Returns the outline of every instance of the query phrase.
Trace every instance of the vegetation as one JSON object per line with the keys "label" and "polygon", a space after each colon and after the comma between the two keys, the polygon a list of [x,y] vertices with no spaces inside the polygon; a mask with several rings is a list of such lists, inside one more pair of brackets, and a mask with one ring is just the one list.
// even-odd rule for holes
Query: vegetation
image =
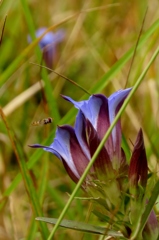
{"label": "vegetation", "polygon": [[[99,237],[98,233],[103,234],[103,227],[108,226],[105,222],[100,220],[92,213],[93,209],[87,195],[80,189],[77,193],[73,190],[78,187],[69,177],[60,161],[53,154],[45,152],[41,149],[32,149],[27,146],[36,143],[49,146],[53,141],[57,125],[69,124],[73,126],[77,112],[72,105],[63,99],[60,95],[66,95],[77,101],[89,98],[89,94],[101,93],[107,96],[120,89],[133,87],[133,92],[127,99],[125,106],[121,112],[122,136],[122,146],[126,154],[128,165],[133,150],[137,134],[142,127],[146,151],[149,171],[146,192],[148,199],[153,198],[148,206],[150,211],[153,206],[157,216],[159,209],[157,195],[159,150],[158,145],[159,128],[158,113],[159,102],[158,98],[159,60],[157,56],[159,51],[158,45],[159,33],[159,4],[157,0],[128,1],[124,0],[114,1],[39,1],[41,2],[24,0],[18,1],[5,0],[0,2],[0,28],[1,32],[0,49],[0,104],[1,108],[0,133],[0,239],[52,239],[50,232],[54,235],[53,239],[79,239],[102,239],[111,234],[112,226],[110,222],[108,235]],[[50,31],[57,32],[61,29],[64,33],[62,41],[57,42],[52,65],[52,69],[70,79],[74,81],[74,84],[48,69],[42,68],[35,64],[47,65],[44,54],[38,44],[44,36],[36,38],[36,30],[42,27],[47,27],[46,34]],[[47,224],[42,221],[35,221],[36,217],[58,218],[69,200],[70,205],[64,215],[64,219],[68,219],[76,222],[83,222],[83,226],[79,224],[79,231],[72,230],[72,222],[63,223],[66,228],[59,227],[54,234],[52,224]],[[53,117],[53,123],[43,125],[41,120]],[[71,203],[69,199],[73,191],[76,196]],[[137,230],[138,224],[134,229],[134,237]],[[87,223],[97,227],[88,227]],[[121,239],[120,233],[116,238]]]}

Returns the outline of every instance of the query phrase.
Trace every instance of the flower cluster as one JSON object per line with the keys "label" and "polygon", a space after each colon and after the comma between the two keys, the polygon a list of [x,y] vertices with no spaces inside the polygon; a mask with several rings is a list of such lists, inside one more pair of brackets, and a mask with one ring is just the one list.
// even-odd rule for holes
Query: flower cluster
{"label": "flower cluster", "polygon": [[[92,197],[94,205],[94,212],[101,220],[109,223],[113,221],[113,227],[118,230],[120,230],[125,237],[130,237],[136,222],[140,222],[147,200],[145,197],[148,175],[148,170],[147,161],[142,131],[141,129],[139,130],[130,161],[130,165],[127,163],[124,151],[121,147],[121,139],[122,135],[121,128],[121,124],[119,120],[113,130],[105,144],[98,155],[91,169],[82,186],[88,194]],[[131,88],[123,90],[117,91],[108,98],[101,94],[93,94],[88,100],[77,102],[73,100],[69,97],[63,96],[64,99],[70,102],[79,110],[76,119],[75,126],[73,127],[66,125],[57,127],[56,135],[53,143],[49,146],[44,146],[36,144],[30,146],[34,148],[41,148],[54,154],[61,160],[68,174],[74,182],[78,182],[85,169],[104,136],[114,119],[121,106],[131,90]],[[146,240],[151,239],[156,240],[159,234],[158,223],[154,211],[152,211],[142,234]]]}

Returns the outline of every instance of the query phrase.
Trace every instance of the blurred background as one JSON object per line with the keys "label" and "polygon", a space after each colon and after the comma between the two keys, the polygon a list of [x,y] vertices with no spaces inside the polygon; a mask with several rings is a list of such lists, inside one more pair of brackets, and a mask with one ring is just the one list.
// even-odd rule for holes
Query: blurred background
{"label": "blurred background", "polygon": [[[58,218],[69,197],[67,193],[71,193],[75,185],[67,175],[61,162],[54,156],[41,150],[30,149],[27,144],[42,143],[47,139],[49,145],[53,140],[56,126],[62,124],[73,124],[75,120],[75,112],[69,117],[68,112],[72,109],[72,105],[61,98],[60,94],[69,96],[76,100],[80,100],[84,94],[82,90],[49,70],[45,71],[32,63],[45,65],[77,83],[92,94],[97,92],[94,86],[100,85],[100,81],[106,73],[110,71],[113,67],[137,42],[139,34],[143,35],[157,21],[159,14],[159,2],[155,0],[128,1],[124,0],[112,1],[105,0],[101,1],[96,0],[76,1],[50,1],[30,1],[24,0],[18,1],[6,0],[0,2],[0,31],[3,35],[0,47],[0,104],[6,117],[9,127],[13,129],[26,161],[32,160],[32,167],[29,172],[37,194],[41,185],[43,187],[41,201],[43,216]],[[23,180],[14,185],[8,194],[4,194],[20,172],[18,163],[4,123],[1,118],[0,124],[0,239],[8,240],[13,239],[42,239],[39,229],[35,224],[35,216],[32,212],[31,204]],[[158,57],[150,68],[146,76],[122,117],[122,127],[125,138],[132,149],[133,147],[129,140],[134,141],[139,128],[143,128],[149,164],[151,171],[158,171],[158,160],[159,152],[158,148],[159,124],[158,106],[159,60]],[[100,92],[108,96],[116,90],[133,86],[139,76],[150,59],[159,42],[159,29],[157,29],[135,55],[134,61],[129,75],[131,60],[125,62],[124,67],[110,78],[106,86],[101,87]],[[90,213],[87,201],[75,199],[65,217],[67,219],[85,222],[89,221],[96,222],[96,218]],[[99,239],[94,235],[81,233],[60,228],[57,232],[55,239],[77,239]],[[36,31],[42,28],[51,28],[53,43],[48,41],[49,46],[45,48],[45,44],[40,40],[41,44],[39,48],[35,39]],[[46,125],[33,126],[32,123],[48,117],[53,118],[53,123]],[[4,31],[2,31],[6,14],[7,16]],[[86,195],[81,191],[78,196]],[[143,20],[146,12],[146,18],[143,26]],[[47,226],[52,230],[52,225]]]}

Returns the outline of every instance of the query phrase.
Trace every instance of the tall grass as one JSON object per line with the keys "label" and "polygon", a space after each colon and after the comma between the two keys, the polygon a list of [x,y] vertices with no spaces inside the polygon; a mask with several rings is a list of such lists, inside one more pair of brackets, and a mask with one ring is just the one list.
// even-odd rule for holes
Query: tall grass
{"label": "tall grass", "polygon": [[[45,153],[41,150],[33,150],[28,148],[28,144],[37,143],[48,145],[52,142],[57,124],[74,124],[76,111],[61,98],[60,93],[71,97],[76,100],[89,98],[81,89],[53,73],[32,64],[30,62],[41,64],[42,56],[38,43],[41,39],[35,40],[35,30],[43,26],[50,27],[55,31],[61,27],[65,32],[65,40],[58,45],[56,61],[53,66],[54,70],[75,81],[90,93],[101,92],[108,96],[115,90],[123,88],[126,83],[130,65],[146,9],[148,5],[146,18],[129,77],[127,87],[134,87],[132,94],[121,110],[122,116],[122,126],[124,137],[127,143],[122,145],[126,148],[126,144],[132,149],[129,139],[134,142],[137,131],[142,127],[144,134],[150,172],[154,173],[158,172],[158,135],[159,131],[158,112],[158,40],[159,32],[158,1],[120,1],[116,2],[106,1],[71,1],[67,2],[59,1],[43,1],[39,3],[31,1],[22,0],[19,2],[3,1],[0,6],[0,14],[1,18],[0,29],[2,29],[6,13],[7,18],[0,50],[0,97],[1,113],[3,117],[0,121],[0,210],[0,235],[2,239],[51,239],[53,234],[55,239],[83,239],[100,239],[97,235],[82,233],[55,227],[53,231],[52,225],[45,225],[41,222],[35,221],[35,217],[41,216],[58,218],[62,212],[59,222],[65,214],[65,218],[77,221],[93,223],[100,225],[96,217],[87,211],[89,207],[87,200],[73,199],[80,184],[75,186],[66,174],[60,161],[52,155]],[[51,116],[54,120],[53,124],[35,127],[30,124],[34,121],[40,119]],[[28,44],[27,38],[29,34],[33,38],[32,44]],[[77,195],[84,198],[85,194],[80,190]],[[70,199],[67,193],[72,194]],[[127,103],[127,109],[123,110]],[[155,209],[158,211],[158,204]],[[68,207],[67,212],[63,211]]]}

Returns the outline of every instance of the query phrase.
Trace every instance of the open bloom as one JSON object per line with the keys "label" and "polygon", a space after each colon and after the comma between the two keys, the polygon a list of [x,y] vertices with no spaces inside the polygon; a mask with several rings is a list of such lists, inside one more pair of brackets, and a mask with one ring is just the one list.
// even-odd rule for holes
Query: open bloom
{"label": "open bloom", "polygon": [[[131,88],[123,90],[117,91],[108,98],[101,94],[95,94],[91,96],[88,100],[77,102],[73,100],[69,97],[63,96],[63,98],[73,103],[75,107],[79,109],[76,120],[74,128],[70,126],[66,125],[57,127],[56,135],[53,143],[49,146],[42,146],[38,144],[32,145],[30,147],[38,148],[42,148],[46,151],[50,152],[57,156],[63,163],[66,170],[73,181],[77,182],[80,177],[83,173],[86,167],[92,156],[96,150],[101,140],[104,136],[109,127],[113,121],[122,104],[129,93]],[[95,162],[91,171],[93,172],[97,169],[101,169],[109,174],[112,170],[112,168],[118,170],[125,161],[124,153],[121,148],[121,129],[120,120],[119,120],[101,151],[100,152]]]}
{"label": "open bloom", "polygon": [[[57,52],[57,45],[64,40],[65,34],[64,30],[61,29],[56,32],[50,32],[46,33],[44,37],[40,40],[39,45],[41,49],[43,52],[43,57],[46,63],[47,67],[52,68],[54,62],[56,58]],[[43,28],[39,28],[36,32],[36,36],[37,38],[41,36],[47,29],[46,27],[41,27]],[[29,38],[28,36],[28,41],[31,42],[30,36]]]}
{"label": "open bloom", "polygon": [[[128,239],[130,239],[132,234],[135,230],[136,223],[140,224],[143,213],[147,204],[147,199],[145,199],[148,174],[148,169],[147,160],[142,131],[141,129],[139,130],[130,161],[130,167],[126,162],[125,154],[121,146],[121,128],[120,119],[118,121],[109,137],[97,157],[91,169],[82,186],[91,196],[94,208],[93,213],[101,220],[108,223],[109,228],[110,227],[110,223]],[[74,182],[78,182],[85,169],[100,143],[101,140],[110,126],[128,94],[131,90],[131,88],[123,90],[117,91],[108,98],[101,94],[93,94],[88,100],[77,102],[73,100],[69,97],[63,96],[64,99],[72,103],[78,110],[78,112],[74,128],[68,125],[58,126],[56,131],[56,135],[53,143],[49,146],[44,146],[36,144],[30,146],[34,148],[42,148],[46,151],[50,152],[57,156],[62,162],[67,172]],[[159,228],[157,219],[154,210],[152,210],[139,239],[149,240],[147,239],[158,240]]]}

